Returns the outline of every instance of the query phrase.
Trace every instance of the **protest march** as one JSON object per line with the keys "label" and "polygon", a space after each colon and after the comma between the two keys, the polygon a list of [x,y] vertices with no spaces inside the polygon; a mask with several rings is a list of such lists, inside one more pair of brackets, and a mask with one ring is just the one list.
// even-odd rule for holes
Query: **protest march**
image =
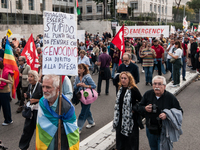
{"label": "protest march", "polygon": [[[109,108],[109,114],[112,114],[112,127],[115,134],[115,144],[113,149],[120,150],[139,150],[142,143],[139,134],[144,127],[150,150],[173,150],[173,142],[178,142],[179,138],[185,132],[182,130],[183,114],[184,110],[181,101],[174,95],[165,89],[170,82],[170,88],[175,90],[180,88],[182,83],[188,82],[187,73],[200,75],[200,25],[195,29],[191,28],[183,21],[184,28],[181,30],[169,25],[143,26],[138,25],[134,26],[127,26],[123,24],[120,26],[116,26],[116,35],[105,30],[101,36],[98,32],[90,33],[85,30],[78,30],[77,23],[77,15],[59,12],[44,11],[43,20],[44,32],[34,37],[34,33],[30,30],[30,37],[26,39],[23,36],[20,40],[15,37],[11,39],[12,32],[9,28],[1,40],[0,53],[0,108],[2,116],[2,128],[6,130],[10,126],[15,128],[15,123],[19,119],[12,117],[17,114],[19,118],[23,118],[23,122],[20,122],[21,131],[18,131],[19,137],[16,147],[22,150],[32,149],[41,150],[79,150],[81,140],[81,136],[96,128],[100,129],[96,115],[100,116],[102,120],[107,115],[102,115],[104,108],[109,105],[109,102],[101,103],[100,110],[94,107],[95,103],[99,100],[113,101],[114,105]],[[1,142],[6,143],[0,135],[0,149],[8,147],[10,145],[1,145]],[[145,91],[138,87],[144,86]],[[34,148],[32,147],[31,143],[34,143]]]}

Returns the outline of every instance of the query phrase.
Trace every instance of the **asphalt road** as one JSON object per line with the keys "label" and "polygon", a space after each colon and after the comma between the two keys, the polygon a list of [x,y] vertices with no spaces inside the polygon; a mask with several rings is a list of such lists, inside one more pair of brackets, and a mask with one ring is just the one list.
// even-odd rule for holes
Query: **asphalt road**
{"label": "asphalt road", "polygon": [[[184,111],[183,132],[184,132],[181,137],[180,141],[174,144],[174,149],[181,150],[194,150],[200,149],[198,145],[199,145],[200,139],[199,141],[200,133],[199,126],[200,120],[198,115],[200,102],[199,101],[199,96],[198,91],[200,88],[200,82],[197,82],[190,85],[177,96],[180,101],[182,107]],[[102,86],[102,91],[101,95],[91,106],[91,111],[96,124],[96,126],[90,129],[83,128],[80,137],[80,141],[86,138],[93,133],[108,123],[113,119],[114,106],[115,102],[115,88],[110,80],[109,96],[105,95],[105,81],[103,81]],[[5,146],[9,148],[9,150],[15,150],[19,149],[18,144],[23,130],[24,120],[21,114],[16,114],[17,107],[14,103],[18,100],[13,100],[11,103],[12,118],[14,122],[12,125],[6,126],[0,126],[0,140],[2,140]],[[139,64],[140,70],[140,83],[137,85],[142,95],[148,90],[152,88],[151,86],[145,86],[145,78],[144,73],[141,73],[141,67]],[[149,149],[147,139],[145,134],[145,130],[140,130],[140,149],[145,150]],[[35,144],[35,134],[31,141],[30,145],[29,150],[34,150]],[[75,107],[77,118],[81,110],[80,104]],[[4,122],[2,110],[0,113],[0,123]],[[92,77],[97,84],[98,77],[97,74]],[[168,79],[169,79],[170,74],[163,75]],[[156,70],[153,75],[157,74]],[[87,122],[84,124],[87,125]],[[73,77],[72,80],[73,83]]]}

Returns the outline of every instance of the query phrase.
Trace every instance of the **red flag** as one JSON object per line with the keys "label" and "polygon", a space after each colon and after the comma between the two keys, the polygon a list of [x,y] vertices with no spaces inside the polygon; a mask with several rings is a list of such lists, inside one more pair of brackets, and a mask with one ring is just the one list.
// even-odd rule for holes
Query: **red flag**
{"label": "red flag", "polygon": [[38,60],[38,56],[34,41],[32,34],[31,33],[30,39],[29,37],[28,41],[25,46],[21,54],[21,56],[25,56],[27,61],[27,64],[31,67],[31,71],[32,70],[38,71],[39,64]]}
{"label": "red flag", "polygon": [[111,42],[121,51],[120,56],[119,65],[122,63],[121,59],[124,53],[125,53],[125,49],[124,36],[124,24],[115,36]]}

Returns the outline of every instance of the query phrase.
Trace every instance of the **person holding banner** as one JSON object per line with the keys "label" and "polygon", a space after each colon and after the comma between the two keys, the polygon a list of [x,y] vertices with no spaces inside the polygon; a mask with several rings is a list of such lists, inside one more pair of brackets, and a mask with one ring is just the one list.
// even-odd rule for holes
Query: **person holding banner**
{"label": "person holding banner", "polygon": [[43,93],[43,97],[40,99],[38,107],[38,114],[36,126],[36,149],[39,150],[43,149],[48,150],[57,150],[58,148],[59,141],[58,134],[58,123],[60,118],[61,120],[61,150],[63,150],[74,149],[79,150],[79,137],[78,128],[76,122],[75,108],[74,107],[68,99],[62,93],[61,102],[62,100],[61,109],[61,114],[59,117],[59,96],[60,98],[59,91],[59,86],[60,80],[59,76],[51,74],[44,76],[42,86]]}
{"label": "person holding banner", "polygon": [[[78,67],[78,75],[75,79],[74,86],[74,90],[80,89],[79,90],[79,91],[83,89],[84,88],[96,89],[96,85],[91,76],[89,73],[89,71],[88,67],[84,64],[79,64]],[[89,124],[85,127],[88,128],[95,126],[95,123],[90,110],[91,104],[87,105],[86,105],[81,102],[81,108],[82,106],[81,112],[78,118],[78,121],[79,133],[81,133],[83,127],[86,120],[87,120]]]}

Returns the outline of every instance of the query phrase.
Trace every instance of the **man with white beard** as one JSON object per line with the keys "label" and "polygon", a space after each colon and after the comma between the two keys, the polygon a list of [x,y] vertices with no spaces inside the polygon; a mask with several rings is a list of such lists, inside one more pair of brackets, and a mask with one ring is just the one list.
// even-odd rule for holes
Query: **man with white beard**
{"label": "man with white beard", "polygon": [[42,88],[43,90],[43,97],[39,100],[38,114],[36,130],[36,149],[42,149],[53,150],[58,148],[58,122],[60,118],[61,120],[61,150],[72,149],[79,149],[79,130],[77,126],[75,111],[75,108],[67,98],[66,96],[62,94],[62,102],[61,115],[58,115],[59,111],[59,85],[60,81],[59,76],[53,75],[45,75],[43,78]]}

